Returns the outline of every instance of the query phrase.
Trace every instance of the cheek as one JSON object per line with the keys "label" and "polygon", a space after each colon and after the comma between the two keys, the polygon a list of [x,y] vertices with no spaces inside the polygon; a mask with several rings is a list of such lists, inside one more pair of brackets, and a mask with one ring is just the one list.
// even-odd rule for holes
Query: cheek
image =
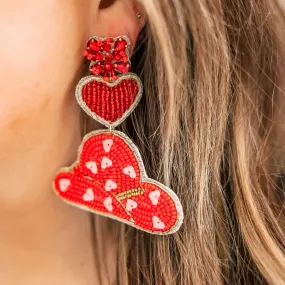
{"label": "cheek", "polygon": [[[90,4],[88,0],[81,1],[75,0],[12,0],[1,4],[0,15],[0,33],[1,37],[0,56],[0,133],[5,135],[5,129],[22,125],[35,120],[40,124],[41,116],[50,116],[52,111],[58,109],[67,92],[74,77],[80,66],[82,58],[82,47],[87,36],[86,26],[88,27],[86,20]],[[23,117],[28,119],[22,121]]]}

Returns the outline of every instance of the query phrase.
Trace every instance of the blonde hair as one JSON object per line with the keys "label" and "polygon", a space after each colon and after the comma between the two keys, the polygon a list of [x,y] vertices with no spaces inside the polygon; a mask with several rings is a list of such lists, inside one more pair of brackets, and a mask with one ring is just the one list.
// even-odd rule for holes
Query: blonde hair
{"label": "blonde hair", "polygon": [[[141,0],[149,21],[139,38],[133,58],[133,71],[139,74],[144,84],[145,92],[141,103],[121,128],[131,136],[141,151],[150,177],[159,180],[173,189],[181,199],[185,214],[183,226],[178,233],[168,237],[154,236],[103,218],[97,217],[103,225],[109,224],[117,242],[117,269],[116,284],[196,285],[201,284],[285,284],[285,260],[282,203],[277,196],[278,189],[269,161],[273,151],[270,136],[270,125],[275,112],[274,98],[278,85],[278,44],[272,16],[273,12],[281,19],[281,9],[267,0]],[[99,252],[103,237],[96,223],[96,245]],[[87,123],[84,133],[90,130]],[[85,126],[88,118],[84,116]]]}

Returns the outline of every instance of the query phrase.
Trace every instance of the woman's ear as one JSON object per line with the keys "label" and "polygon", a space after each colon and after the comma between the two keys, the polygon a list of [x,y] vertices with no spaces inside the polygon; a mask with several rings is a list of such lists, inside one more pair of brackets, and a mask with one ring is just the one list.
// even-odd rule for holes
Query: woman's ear
{"label": "woman's ear", "polygon": [[133,48],[137,38],[139,34],[145,23],[145,19],[144,14],[142,10],[142,6],[138,4],[136,0],[98,0],[97,7],[97,13],[92,29],[90,36],[111,37],[122,35],[125,35],[129,37]]}

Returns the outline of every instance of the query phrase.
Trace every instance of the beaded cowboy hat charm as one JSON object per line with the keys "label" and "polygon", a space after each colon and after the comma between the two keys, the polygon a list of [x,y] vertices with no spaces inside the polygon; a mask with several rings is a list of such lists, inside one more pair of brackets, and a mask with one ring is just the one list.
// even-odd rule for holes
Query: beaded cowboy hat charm
{"label": "beaded cowboy hat charm", "polygon": [[139,151],[132,141],[123,133],[113,129],[118,125],[130,114],[137,105],[142,95],[142,84],[138,76],[130,72],[129,50],[130,44],[129,39],[123,36],[112,38],[106,38],[92,37],[88,42],[84,54],[90,62],[90,70],[92,75],[82,78],[76,88],[76,98],[79,104],[86,113],[94,119],[109,128],[108,129],[93,131],[84,137],[79,149],[77,161],[69,167],[60,169],[55,178],[53,184],[55,192],[68,203],[94,213],[102,215],[120,221],[144,231],[154,234],[170,234],[175,232],[180,228],[183,218],[183,213],[180,201],[173,191],[159,182],[149,178],[146,173]]}

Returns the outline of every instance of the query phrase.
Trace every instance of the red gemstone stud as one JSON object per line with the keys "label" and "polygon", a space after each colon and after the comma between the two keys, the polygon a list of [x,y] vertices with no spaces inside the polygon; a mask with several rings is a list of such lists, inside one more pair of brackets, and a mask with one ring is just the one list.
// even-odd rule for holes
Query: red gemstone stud
{"label": "red gemstone stud", "polygon": [[93,37],[89,39],[86,50],[84,51],[84,55],[91,61],[90,68],[91,73],[94,75],[103,77],[104,81],[110,82],[118,79],[118,74],[126,73],[130,71],[129,51],[130,43],[128,38],[124,36],[113,38],[105,38]]}
{"label": "red gemstone stud", "polygon": [[126,135],[113,129],[118,125],[130,114],[137,105],[142,95],[142,83],[138,76],[129,72],[130,68],[129,51],[130,43],[128,38],[124,36],[113,38],[105,38],[93,37],[89,39],[84,54],[90,62],[90,71],[92,75],[82,78],[76,88],[76,98],[80,106],[89,116],[106,126],[109,130],[97,130],[86,135],[80,147],[77,161],[70,168],[62,168],[56,176],[53,184],[55,192],[66,202],[91,212],[112,218],[147,232],[155,234],[170,234],[176,232],[181,226],[183,219],[183,211],[180,201],[173,191],[159,182],[149,178],[147,175],[138,149]]}

